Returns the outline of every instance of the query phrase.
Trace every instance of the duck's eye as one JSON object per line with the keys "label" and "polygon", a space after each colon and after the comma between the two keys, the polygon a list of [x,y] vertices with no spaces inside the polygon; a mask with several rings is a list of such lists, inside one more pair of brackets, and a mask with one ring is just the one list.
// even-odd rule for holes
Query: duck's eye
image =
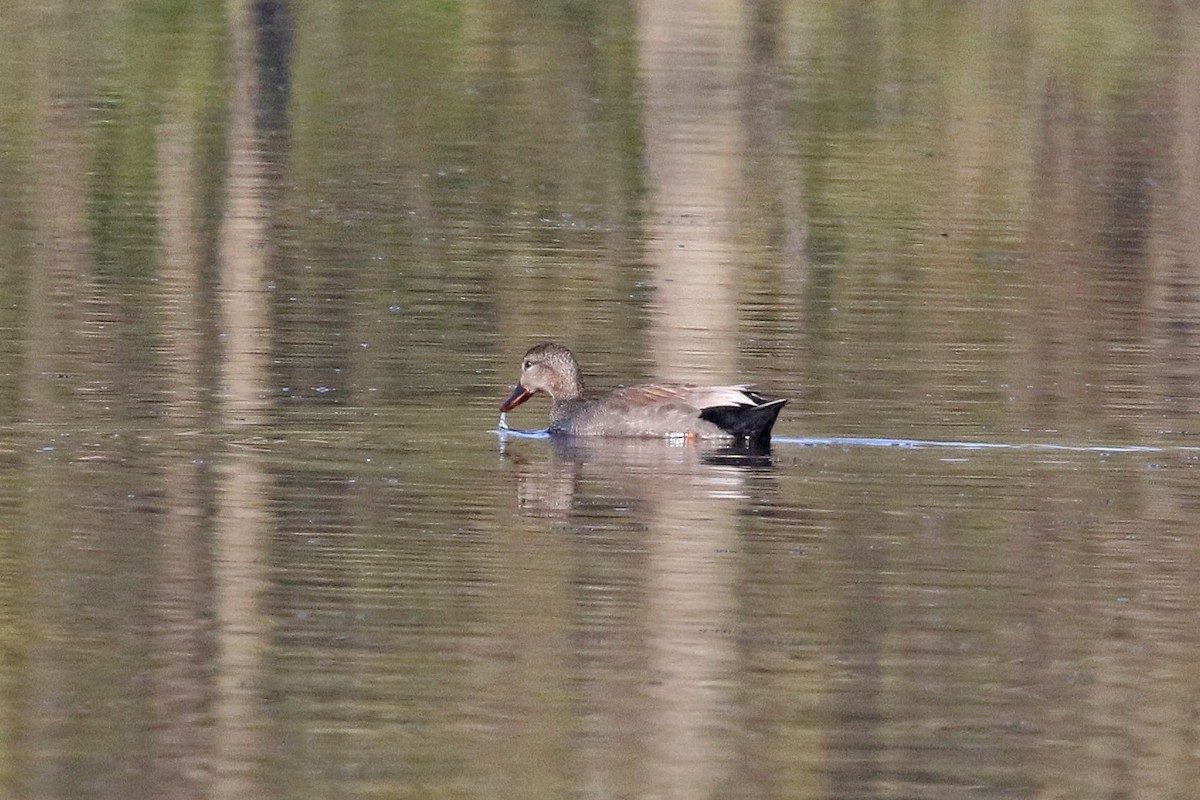
{"label": "duck's eye", "polygon": [[528,369],[532,367],[533,363],[531,360],[525,360],[523,364],[523,369]]}

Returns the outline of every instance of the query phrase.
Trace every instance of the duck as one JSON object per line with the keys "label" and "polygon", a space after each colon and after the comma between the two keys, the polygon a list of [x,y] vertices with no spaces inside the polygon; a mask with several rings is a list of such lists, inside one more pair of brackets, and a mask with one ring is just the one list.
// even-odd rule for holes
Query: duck
{"label": "duck", "polygon": [[551,400],[549,434],[554,435],[579,436],[745,440],[755,442],[769,442],[772,428],[787,399],[768,399],[746,385],[705,386],[686,383],[644,383],[617,389],[595,399],[585,399],[583,376],[577,359],[568,348],[554,342],[544,342],[529,349],[522,359],[519,379],[511,394],[500,406],[501,413],[511,411],[539,393],[548,394]]}

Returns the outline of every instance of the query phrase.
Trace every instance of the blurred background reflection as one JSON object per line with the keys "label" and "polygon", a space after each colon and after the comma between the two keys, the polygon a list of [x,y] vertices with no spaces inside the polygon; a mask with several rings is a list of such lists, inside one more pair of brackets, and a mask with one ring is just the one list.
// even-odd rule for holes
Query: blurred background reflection
{"label": "blurred background reflection", "polygon": [[[0,18],[0,637],[0,794],[16,797],[572,797],[579,798],[1186,797],[1200,781],[1200,547],[1194,539],[1200,393],[1200,9],[1184,4],[733,2],[237,0],[174,2],[12,0]],[[659,442],[565,442],[496,432],[497,411],[527,347],[550,338],[575,349],[595,390],[647,378],[753,383],[789,399],[769,455]],[[543,428],[547,406],[539,397],[509,416],[515,428]]]}

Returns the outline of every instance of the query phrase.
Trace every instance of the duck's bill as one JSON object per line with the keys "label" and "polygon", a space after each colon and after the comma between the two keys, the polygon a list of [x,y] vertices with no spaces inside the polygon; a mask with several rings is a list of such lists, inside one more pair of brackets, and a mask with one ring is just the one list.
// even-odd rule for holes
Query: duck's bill
{"label": "duck's bill", "polygon": [[507,412],[515,408],[523,403],[531,397],[532,393],[519,384],[514,389],[512,393],[505,402],[501,404],[500,411]]}

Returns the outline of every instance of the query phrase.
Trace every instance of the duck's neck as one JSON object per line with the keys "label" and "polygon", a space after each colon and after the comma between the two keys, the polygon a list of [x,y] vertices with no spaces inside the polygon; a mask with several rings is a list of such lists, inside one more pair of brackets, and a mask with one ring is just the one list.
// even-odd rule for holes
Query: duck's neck
{"label": "duck's neck", "polygon": [[552,384],[550,393],[552,398],[550,417],[552,425],[576,413],[580,405],[587,402],[583,400],[584,386],[582,375],[577,365],[572,361],[565,369],[559,371],[556,376],[557,380]]}
{"label": "duck's neck", "polygon": [[582,399],[584,394],[584,385],[582,377],[577,367],[565,373],[560,374],[560,378],[552,387],[551,393],[555,405],[566,402],[574,402]]}

